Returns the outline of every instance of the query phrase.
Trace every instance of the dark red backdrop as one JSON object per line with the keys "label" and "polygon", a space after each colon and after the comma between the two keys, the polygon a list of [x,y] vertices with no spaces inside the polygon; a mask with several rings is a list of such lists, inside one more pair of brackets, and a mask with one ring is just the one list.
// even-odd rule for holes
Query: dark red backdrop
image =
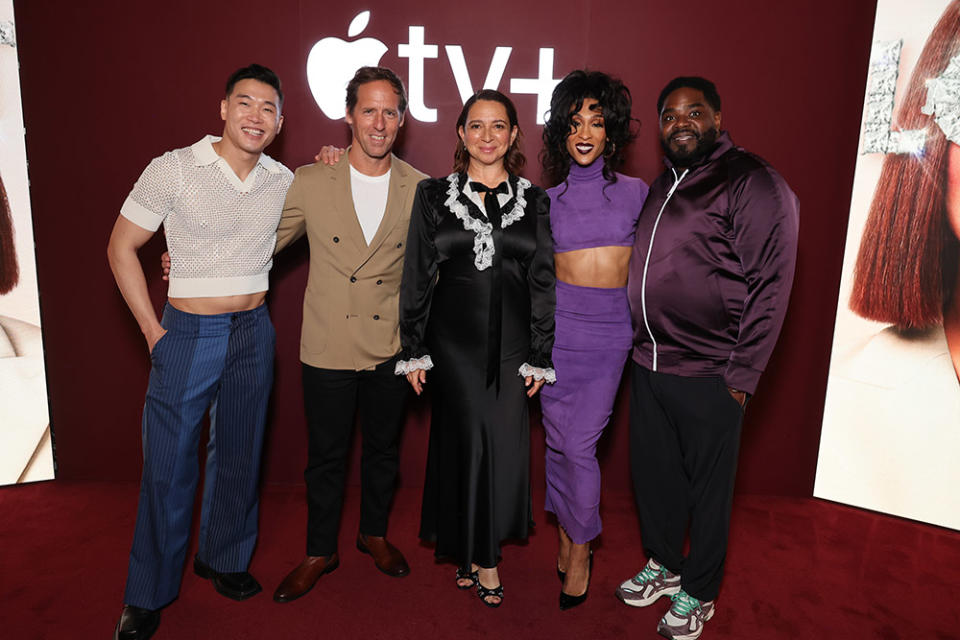
{"label": "dark red backdrop", "polygon": [[[483,80],[495,45],[514,46],[501,88],[509,88],[509,77],[536,77],[538,47],[556,47],[555,76],[583,65],[620,75],[632,90],[642,127],[625,172],[651,180],[661,169],[655,131],[655,99],[661,87],[676,74],[700,74],[715,80],[723,97],[725,125],[736,142],[767,158],[789,181],[802,202],[799,264],[790,311],[779,345],[747,414],[739,478],[741,491],[807,496],[812,491],[823,399],[875,4],[873,0],[772,3],[766,0],[723,0],[711,3],[687,3],[492,0],[468,6],[448,2],[371,0],[364,6],[301,0],[195,2],[191,0],[74,2],[17,0],[15,5],[51,407],[61,479],[135,479],[140,472],[139,415],[149,367],[145,344],[114,286],[105,257],[105,245],[120,205],[149,158],[221,130],[218,107],[226,74],[254,60],[274,68],[284,80],[286,127],[269,152],[292,168],[308,162],[321,144],[348,141],[344,122],[328,120],[311,99],[305,77],[306,55],[314,42],[324,36],[345,37],[351,18],[364,8],[373,14],[364,36],[377,37],[390,48],[381,61],[407,78],[407,59],[397,58],[397,44],[407,42],[407,25],[425,25],[427,42],[439,45],[440,58],[426,61],[426,104],[440,109],[440,122],[428,124],[409,119],[398,152],[418,168],[435,175],[447,173],[454,143],[453,125],[460,103],[443,45],[462,44],[473,82]],[[297,353],[302,298],[306,277],[306,247],[301,244],[276,260],[270,304],[278,335],[276,379],[265,468],[267,482],[299,482],[306,456]],[[628,488],[626,398],[622,394],[615,420],[601,446],[607,488]],[[426,404],[413,402],[402,452],[402,483],[420,485],[426,446]],[[531,161],[539,149],[539,128],[533,124],[534,96],[516,95]],[[165,291],[156,267],[163,240],[156,239],[143,252],[158,307]],[[542,482],[542,430],[533,429],[535,482]],[[533,161],[526,174],[536,182],[540,172]]]}

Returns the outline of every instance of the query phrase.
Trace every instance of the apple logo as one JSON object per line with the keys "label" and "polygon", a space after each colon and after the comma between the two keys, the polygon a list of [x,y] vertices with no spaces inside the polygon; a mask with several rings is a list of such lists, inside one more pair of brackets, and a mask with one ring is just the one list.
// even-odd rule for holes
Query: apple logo
{"label": "apple logo", "polygon": [[[345,114],[345,88],[359,67],[366,66],[377,66],[381,58],[388,49],[385,44],[375,38],[365,38],[350,42],[334,37],[328,37],[320,40],[312,47],[307,59],[306,69],[308,82],[313,97],[324,114],[331,119],[342,119]],[[363,11],[354,17],[348,28],[348,37],[352,38],[360,34],[367,26],[370,16],[370,11]]]}

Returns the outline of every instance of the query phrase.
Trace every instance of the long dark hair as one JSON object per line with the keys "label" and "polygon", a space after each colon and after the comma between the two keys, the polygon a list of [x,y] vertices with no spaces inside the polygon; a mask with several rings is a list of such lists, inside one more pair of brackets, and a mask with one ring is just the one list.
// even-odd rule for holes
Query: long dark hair
{"label": "long dark hair", "polygon": [[0,294],[8,293],[15,287],[19,279],[19,272],[17,259],[15,251],[13,225],[8,198],[1,177],[0,179],[0,221]]}
{"label": "long dark hair", "polygon": [[507,96],[496,90],[485,89],[477,92],[466,101],[456,123],[457,139],[457,144],[454,154],[453,171],[459,173],[465,172],[469,165],[470,156],[459,136],[460,129],[464,127],[470,110],[475,103],[481,100],[498,102],[505,107],[510,128],[517,127],[517,135],[508,149],[504,159],[504,166],[509,174],[518,175],[527,161],[520,148],[522,137],[522,132],[519,127],[516,108]]}
{"label": "long dark hair", "polygon": [[607,139],[603,154],[603,176],[609,182],[616,182],[615,171],[623,164],[626,146],[635,138],[639,122],[631,116],[632,100],[629,90],[620,80],[598,71],[574,70],[565,76],[552,93],[550,109],[542,134],[543,144],[540,158],[548,183],[555,186],[567,178],[572,160],[566,148],[567,139],[571,133],[574,114],[581,109],[585,100],[591,97],[598,102],[603,116]]}
{"label": "long dark hair", "polygon": [[906,96],[897,114],[896,126],[903,130],[923,129],[926,133],[926,146],[921,154],[889,154],[885,157],[862,237],[856,262],[850,308],[864,318],[890,323],[901,329],[929,327],[943,322],[943,311],[955,293],[959,242],[949,226],[946,213],[947,155],[950,143],[932,116],[921,113],[927,94],[925,79],[939,76],[960,50],[960,0],[953,0],[929,36],[910,79]]}

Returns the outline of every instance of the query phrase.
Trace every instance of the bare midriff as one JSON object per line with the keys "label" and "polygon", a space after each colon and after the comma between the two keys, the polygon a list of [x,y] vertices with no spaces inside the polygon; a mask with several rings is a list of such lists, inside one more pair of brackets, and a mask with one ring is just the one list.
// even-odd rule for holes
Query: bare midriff
{"label": "bare midriff", "polygon": [[201,315],[212,315],[245,311],[257,308],[265,302],[266,291],[250,294],[216,297],[178,298],[168,298],[170,305],[183,312]]}
{"label": "bare midriff", "polygon": [[601,288],[618,288],[626,285],[632,248],[621,246],[604,246],[576,250],[555,254],[555,270],[557,279],[563,282],[578,286]]}

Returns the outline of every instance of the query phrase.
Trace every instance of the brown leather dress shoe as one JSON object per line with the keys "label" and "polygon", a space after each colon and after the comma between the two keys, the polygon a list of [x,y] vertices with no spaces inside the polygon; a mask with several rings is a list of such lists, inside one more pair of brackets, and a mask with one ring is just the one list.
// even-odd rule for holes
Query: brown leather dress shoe
{"label": "brown leather dress shoe", "polygon": [[378,569],[389,576],[396,577],[402,577],[409,574],[409,567],[402,553],[384,537],[378,536],[370,536],[363,534],[358,534],[357,547],[361,552],[371,555]]}
{"label": "brown leather dress shoe", "polygon": [[274,593],[273,600],[279,603],[286,603],[301,597],[310,591],[321,576],[335,570],[339,565],[339,558],[337,552],[329,556],[307,556],[302,563],[286,576]]}

